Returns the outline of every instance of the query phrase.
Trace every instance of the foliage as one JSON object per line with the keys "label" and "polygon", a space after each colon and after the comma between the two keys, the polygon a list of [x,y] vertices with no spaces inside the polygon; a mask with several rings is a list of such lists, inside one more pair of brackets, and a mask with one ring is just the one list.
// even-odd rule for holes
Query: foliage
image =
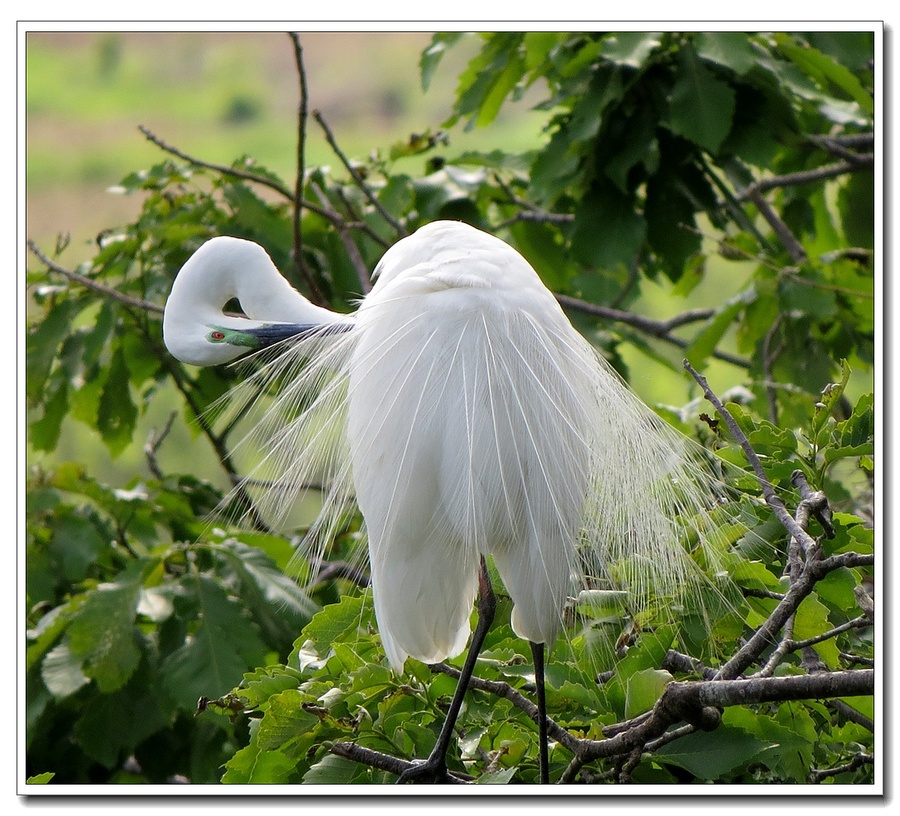
{"label": "foliage", "polygon": [[[759,497],[760,485],[750,473],[740,478],[742,523],[733,527],[727,564],[738,593],[717,608],[660,611],[631,621],[610,593],[548,660],[548,709],[559,727],[551,753],[553,780],[650,783],[871,782],[874,714],[871,696],[803,693],[802,682],[830,672],[838,682],[874,661],[870,583],[873,568],[874,400],[859,384],[874,362],[873,46],[871,33],[510,33],[482,34],[480,50],[461,77],[452,120],[355,163],[338,152],[346,173],[306,167],[298,225],[292,187],[244,157],[225,169],[185,155],[148,133],[166,155],[156,166],[123,179],[122,192],[144,198],[138,220],[104,236],[93,262],[74,272],[38,248],[28,282],[34,308],[26,339],[29,444],[34,452],[55,450],[67,418],[94,428],[113,455],[125,449],[154,396],[177,394],[172,421],[189,425],[196,445],[208,445],[239,490],[223,512],[221,491],[189,474],[164,473],[157,458],[167,433],[148,440],[146,471],[118,488],[103,484],[81,465],[66,463],[27,474],[27,773],[37,782],[391,782],[404,761],[429,754],[455,681],[452,665],[430,668],[410,660],[401,678],[387,668],[362,576],[344,567],[363,542],[354,518],[327,550],[331,568],[305,590],[284,575],[298,539],[273,532],[259,515],[233,456],[241,425],[210,411],[241,375],[238,369],[194,369],[169,358],[161,342],[160,309],[175,272],[204,239],[224,233],[259,241],[298,288],[334,309],[351,310],[384,247],[419,225],[440,218],[463,219],[501,235],[526,255],[581,328],[627,378],[631,349],[678,373],[683,355],[699,370],[724,371],[737,388],[728,411],[788,505],[808,507],[816,490],[826,493],[834,515],[814,513],[808,529],[817,545],[801,552]],[[527,706],[531,656],[504,619],[502,602],[463,714],[451,764],[481,783],[530,782],[536,777],[536,730]],[[734,666],[731,677],[800,679],[794,698],[723,704],[719,728],[706,732],[664,718],[672,678],[704,679],[706,667]],[[456,124],[489,128],[507,99],[544,84],[547,143],[533,154],[452,153],[446,135]],[[736,296],[659,321],[639,314],[654,286],[685,300],[706,275],[747,276]],[[725,460],[745,467],[739,436],[696,404],[658,410]],[[437,34],[420,59],[425,84],[461,34]],[[395,171],[396,159],[422,155],[423,174]],[[752,634],[779,618],[773,636],[754,652]],[[324,567],[301,561],[296,568],[309,580]],[[625,734],[623,751],[609,749],[613,733]],[[648,721],[660,730],[639,739]]]}

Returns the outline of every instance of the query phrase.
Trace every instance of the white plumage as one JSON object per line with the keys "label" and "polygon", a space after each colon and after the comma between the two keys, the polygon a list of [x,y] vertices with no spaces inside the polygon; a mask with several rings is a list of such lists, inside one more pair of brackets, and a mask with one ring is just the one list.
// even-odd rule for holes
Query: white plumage
{"label": "white plumage", "polygon": [[578,361],[584,344],[529,264],[502,241],[459,223],[431,223],[389,250],[378,266],[376,284],[358,311],[356,331],[360,333],[349,365],[348,434],[354,484],[368,533],[376,614],[390,663],[399,670],[407,654],[430,663],[461,653],[467,641],[481,555],[492,555],[499,573],[514,602],[513,627],[518,635],[533,642],[553,642],[559,631],[562,609],[571,588],[577,536],[588,486],[590,397]]}
{"label": "white plumage", "polygon": [[[696,568],[677,537],[676,519],[696,527],[711,502],[710,480],[695,480],[695,454],[680,436],[645,407],[569,322],[556,300],[524,258],[500,239],[461,223],[435,221],[388,249],[375,270],[375,284],[353,317],[315,307],[285,283],[260,247],[237,239],[216,238],[201,247],[180,272],[166,307],[165,339],[170,351],[184,361],[205,364],[236,358],[254,347],[305,329],[252,378],[251,387],[278,381],[282,390],[275,405],[267,404],[252,443],[266,446],[265,474],[277,480],[264,502],[272,512],[284,512],[301,484],[324,484],[325,506],[309,537],[322,546],[343,512],[356,500],[366,523],[376,618],[390,664],[399,672],[407,655],[430,663],[458,654],[466,647],[481,555],[490,555],[514,604],[512,624],[517,634],[531,642],[552,644],[559,633],[566,601],[580,585],[605,585],[626,575],[635,605],[650,591],[665,594],[692,584]],[[237,295],[249,319],[222,317],[222,306]],[[212,338],[209,333],[222,324],[234,334]]]}

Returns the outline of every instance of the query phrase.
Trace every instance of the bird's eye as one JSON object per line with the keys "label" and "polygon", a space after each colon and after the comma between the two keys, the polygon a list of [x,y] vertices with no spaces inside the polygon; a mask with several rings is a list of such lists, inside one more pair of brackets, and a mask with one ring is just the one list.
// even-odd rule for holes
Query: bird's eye
{"label": "bird's eye", "polygon": [[208,336],[210,340],[214,342],[218,342],[224,340],[225,336],[223,332],[217,330],[213,330]]}

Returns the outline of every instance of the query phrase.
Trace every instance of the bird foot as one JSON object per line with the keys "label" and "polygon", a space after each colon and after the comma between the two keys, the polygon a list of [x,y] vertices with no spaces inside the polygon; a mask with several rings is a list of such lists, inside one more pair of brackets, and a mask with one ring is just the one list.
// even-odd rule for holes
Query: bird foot
{"label": "bird foot", "polygon": [[443,758],[439,757],[421,761],[416,761],[400,774],[396,784],[412,783],[417,784],[444,784],[452,781]]}

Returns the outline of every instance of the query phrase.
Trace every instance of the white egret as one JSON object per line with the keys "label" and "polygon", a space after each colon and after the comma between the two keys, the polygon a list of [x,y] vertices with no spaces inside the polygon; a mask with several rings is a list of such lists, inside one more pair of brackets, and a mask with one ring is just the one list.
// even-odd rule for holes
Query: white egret
{"label": "white egret", "polygon": [[[269,412],[269,458],[282,478],[270,495],[272,506],[288,503],[293,486],[317,480],[325,485],[325,508],[311,535],[323,537],[332,521],[353,501],[358,502],[367,535],[375,614],[387,658],[398,673],[409,656],[430,664],[462,653],[470,637],[470,613],[478,595],[478,622],[449,714],[430,758],[403,775],[400,780],[446,780],[445,756],[459,709],[495,606],[485,560],[490,555],[513,603],[511,627],[532,645],[538,691],[542,782],[548,779],[543,673],[544,646],[551,646],[561,631],[564,607],[580,584],[606,576],[613,565],[630,579],[629,590],[637,599],[653,589],[666,592],[692,583],[696,567],[679,541],[675,520],[701,517],[710,502],[709,481],[696,480],[696,457],[686,440],[645,407],[573,326],[528,262],[504,241],[462,223],[436,221],[390,247],[374,270],[375,284],[352,317],[314,306],[287,284],[260,246],[234,238],[214,238],[200,248],[180,271],[165,309],[165,345],[180,360],[199,365],[219,364],[294,334],[257,378],[277,378],[285,390]],[[248,318],[223,316],[223,306],[236,296]]]}

